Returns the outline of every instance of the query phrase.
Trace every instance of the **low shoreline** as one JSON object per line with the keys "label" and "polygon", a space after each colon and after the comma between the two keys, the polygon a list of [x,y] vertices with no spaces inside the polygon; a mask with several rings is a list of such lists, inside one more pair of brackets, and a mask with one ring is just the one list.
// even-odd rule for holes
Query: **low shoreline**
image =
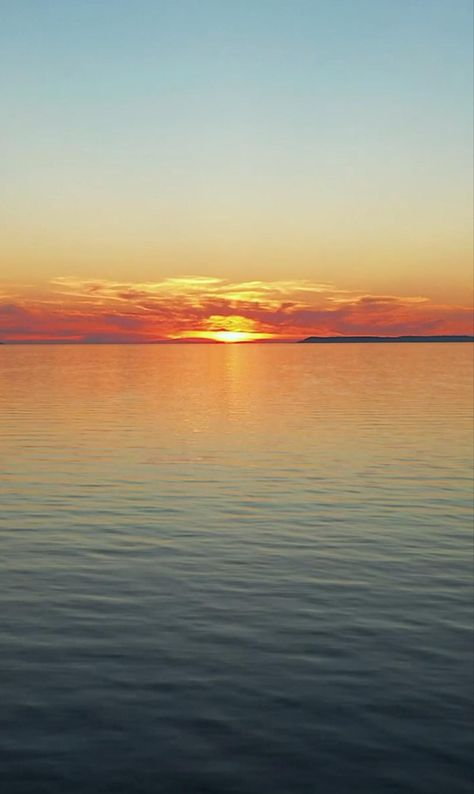
{"label": "low shoreline", "polygon": [[441,335],[425,336],[405,335],[396,337],[376,336],[346,336],[324,337],[311,336],[301,340],[301,343],[331,344],[372,343],[438,343],[440,342],[445,343],[474,342],[474,336],[464,335]]}

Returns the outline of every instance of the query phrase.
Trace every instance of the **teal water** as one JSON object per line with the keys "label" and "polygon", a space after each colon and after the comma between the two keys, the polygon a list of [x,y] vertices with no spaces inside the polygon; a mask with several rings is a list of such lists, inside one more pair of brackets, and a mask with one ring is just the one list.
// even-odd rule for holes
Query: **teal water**
{"label": "teal water", "polygon": [[473,619],[472,468],[472,345],[334,346],[288,345],[1,347],[0,352],[0,432],[1,436],[0,783],[5,794],[301,794],[383,793],[452,794],[472,792]]}

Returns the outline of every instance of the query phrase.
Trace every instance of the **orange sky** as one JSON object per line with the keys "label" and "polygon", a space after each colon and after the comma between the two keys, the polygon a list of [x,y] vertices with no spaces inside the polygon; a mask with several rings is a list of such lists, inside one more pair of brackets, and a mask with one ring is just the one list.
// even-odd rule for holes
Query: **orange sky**
{"label": "orange sky", "polygon": [[299,280],[252,281],[238,282],[207,276],[184,276],[143,283],[57,278],[43,286],[8,283],[0,291],[0,340],[16,342],[66,341],[73,342],[148,342],[179,339],[226,341],[255,341],[269,339],[299,339],[309,335],[347,335],[450,334],[473,333],[472,310],[467,306],[437,303],[422,295],[403,296],[375,294],[341,288],[333,284]]}

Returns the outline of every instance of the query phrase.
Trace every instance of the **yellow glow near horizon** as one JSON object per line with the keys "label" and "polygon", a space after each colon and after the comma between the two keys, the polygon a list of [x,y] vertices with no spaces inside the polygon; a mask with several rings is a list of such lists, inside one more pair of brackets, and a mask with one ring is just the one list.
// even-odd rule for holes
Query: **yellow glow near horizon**
{"label": "yellow glow near horizon", "polygon": [[268,335],[264,334],[249,333],[244,331],[227,331],[223,330],[209,333],[206,336],[220,342],[231,343],[252,341],[261,338],[268,338]]}
{"label": "yellow glow near horizon", "polygon": [[208,340],[218,342],[229,343],[250,342],[270,339],[275,338],[278,334],[240,331],[216,330],[218,331],[195,331],[174,335],[170,338],[177,339],[197,339]]}
{"label": "yellow glow near horizon", "polygon": [[259,332],[257,323],[253,320],[241,315],[212,315],[204,321],[205,330],[192,332],[192,336],[210,339],[215,341],[229,343],[258,341],[260,339],[267,339],[275,336],[271,333]]}

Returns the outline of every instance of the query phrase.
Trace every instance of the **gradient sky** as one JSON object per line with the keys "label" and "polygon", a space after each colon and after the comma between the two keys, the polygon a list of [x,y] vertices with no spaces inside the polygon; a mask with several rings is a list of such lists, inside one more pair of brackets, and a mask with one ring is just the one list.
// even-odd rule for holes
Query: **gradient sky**
{"label": "gradient sky", "polygon": [[0,0],[0,62],[2,105],[0,339],[132,340],[212,335],[223,331],[294,338],[309,333],[452,333],[472,331],[472,0],[98,0]]}

